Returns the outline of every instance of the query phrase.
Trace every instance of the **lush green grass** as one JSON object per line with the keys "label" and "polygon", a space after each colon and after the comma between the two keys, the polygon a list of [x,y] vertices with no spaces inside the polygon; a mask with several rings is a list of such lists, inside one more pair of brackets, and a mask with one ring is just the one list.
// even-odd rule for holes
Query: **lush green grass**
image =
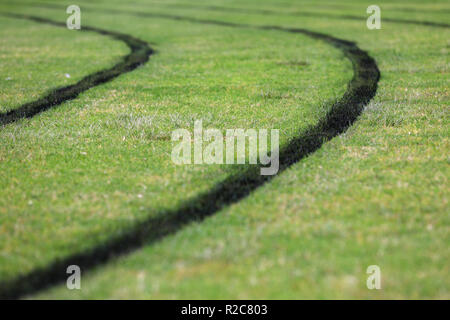
{"label": "lush green grass", "polygon": [[[104,86],[91,90],[77,99],[29,120],[8,126],[2,130],[3,171],[9,174],[2,179],[2,187],[5,191],[2,208],[2,249],[4,260],[1,276],[5,279],[47,264],[55,258],[86,249],[148,216],[176,206],[180,202],[208,189],[239,168],[228,166],[176,166],[171,161],[171,132],[178,127],[192,129],[194,120],[202,118],[205,127],[226,128],[283,128],[282,139],[286,141],[305,125],[316,122],[323,114],[326,100],[341,96],[352,73],[347,61],[342,62],[341,53],[324,44],[299,36],[283,35],[273,32],[262,33],[254,30],[244,30],[240,33],[228,28],[206,28],[202,25],[178,24],[165,20],[149,22],[146,18],[138,20],[126,29],[129,17],[119,25],[103,23],[110,28],[132,34],[153,43],[158,52],[147,65]],[[89,25],[104,26],[93,13],[91,24],[89,14],[85,14],[82,21]],[[58,11],[42,10],[43,14],[57,15]],[[77,50],[72,50],[72,59],[77,59]],[[61,31],[76,37],[75,31]],[[154,30],[155,36],[149,35],[148,29]],[[189,26],[189,33],[183,32]]]}
{"label": "lush green grass", "polygon": [[[127,53],[128,49],[124,44],[99,35],[75,32],[64,29],[29,21],[3,17],[0,21],[0,53],[1,83],[0,92],[1,98],[0,111],[6,111],[14,109],[23,103],[35,100],[40,97],[50,89],[75,83],[85,75],[106,67],[116,62],[119,57]],[[79,59],[73,59],[75,54]]]}
{"label": "lush green grass", "polygon": [[[12,279],[66,256],[91,248],[150,216],[160,214],[201,193],[240,170],[242,166],[175,166],[171,161],[171,131],[177,128],[192,128],[194,120],[203,119],[204,127],[229,128],[279,128],[282,146],[305,127],[323,117],[330,102],[342,95],[352,74],[351,65],[339,51],[322,42],[302,36],[278,32],[213,26],[163,19],[115,15],[87,10],[94,7],[165,13],[244,23],[303,27],[357,42],[377,60],[382,76],[377,95],[353,127],[246,198],[202,222],[190,225],[176,234],[83,274],[81,291],[69,291],[63,285],[39,294],[39,298],[436,298],[449,298],[448,135],[448,29],[383,22],[383,30],[369,31],[363,21],[298,16],[236,13],[209,9],[176,7],[154,2],[129,4],[107,2],[82,6],[82,24],[128,33],[149,42],[157,52],[145,66],[85,93],[73,100],[35,117],[0,128],[0,152],[0,281]],[[81,33],[0,16],[2,38],[0,91],[2,110],[14,108],[53,87],[78,80],[82,76],[113,64],[127,49],[122,43],[91,33]],[[281,5],[268,1],[203,1],[211,5],[247,8],[265,8],[279,12],[304,11],[365,16],[366,3],[353,6],[351,0],[328,7],[307,2]],[[441,2],[407,4],[400,2],[381,5],[383,17],[447,22],[449,6]],[[20,3],[0,5],[0,11],[27,13],[65,21],[64,9],[27,7]],[[381,266],[383,290],[367,290],[365,269],[372,264]],[[33,55],[42,63],[33,66]],[[407,7],[418,11],[405,11],[398,8]],[[70,73],[71,79],[59,76]],[[19,51],[21,59],[13,58]]]}

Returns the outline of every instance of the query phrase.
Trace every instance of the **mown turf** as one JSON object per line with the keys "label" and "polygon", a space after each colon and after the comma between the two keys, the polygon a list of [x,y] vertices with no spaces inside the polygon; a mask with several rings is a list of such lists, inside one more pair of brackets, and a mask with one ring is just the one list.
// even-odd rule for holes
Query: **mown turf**
{"label": "mown turf", "polygon": [[[323,19],[281,15],[244,14],[207,9],[169,8],[151,3],[146,5],[113,5],[115,10],[137,10],[244,23],[303,27],[357,42],[378,61],[382,75],[377,95],[355,125],[345,134],[324,145],[320,151],[298,163],[242,201],[161,241],[82,275],[82,291],[69,291],[63,286],[44,293],[38,297],[89,298],[307,298],[425,297],[448,298],[448,157],[448,30],[386,22],[380,31],[367,31],[364,21]],[[283,145],[300,130],[323,116],[328,102],[342,95],[353,71],[341,53],[327,45],[300,35],[286,35],[276,31],[240,30],[161,19],[83,12],[83,23],[131,34],[149,42],[158,52],[147,65],[110,83],[85,93],[77,99],[31,119],[2,128],[0,150],[2,177],[0,281],[5,281],[47,265],[55,259],[86,250],[125,230],[136,222],[174,207],[242,169],[238,167],[196,166],[175,167],[170,160],[170,132],[177,127],[192,127],[194,119],[203,119],[207,126],[222,128],[280,128]],[[282,11],[309,9],[332,14],[350,13],[365,16],[365,6],[339,2],[338,8],[317,7],[312,4],[277,6],[267,1],[265,8]],[[445,5],[407,5],[418,10],[410,18],[446,22]],[[64,20],[64,11],[54,8],[28,8],[17,5],[2,5],[1,10],[35,14]],[[383,290],[367,291],[365,269],[370,263],[381,266]],[[260,2],[216,2],[219,6],[261,8]],[[386,9],[386,16],[404,18],[404,11]],[[109,9],[111,5],[104,3],[94,7]],[[51,78],[50,72],[39,76]]]}
{"label": "mown turf", "polygon": [[[10,173],[2,180],[6,193],[3,220],[3,250],[6,263],[2,263],[4,280],[47,264],[56,258],[83,251],[112,236],[122,233],[135,222],[174,207],[180,202],[206,190],[239,168],[210,166],[175,166],[170,159],[171,143],[170,134],[173,129],[181,127],[192,128],[195,119],[203,119],[205,127],[230,128],[258,128],[283,127],[282,140],[286,140],[308,123],[314,123],[324,111],[321,106],[343,93],[351,71],[346,61],[341,62],[341,53],[315,41],[300,37],[284,36],[274,39],[269,36],[279,34],[272,32],[263,33],[251,30],[235,35],[232,30],[212,27],[209,35],[200,24],[194,28],[204,36],[193,39],[191,34],[174,40],[181,32],[174,27],[159,36],[160,42],[157,49],[168,53],[152,57],[152,63],[101,88],[96,92],[90,91],[78,99],[19,124],[6,126],[1,132],[8,138],[3,141],[4,154],[8,155],[3,163]],[[301,50],[309,71],[301,73],[306,66],[290,66],[298,60]],[[331,73],[335,73],[334,86],[321,79]],[[143,19],[134,29],[148,28],[148,21]],[[311,44],[301,49],[295,38]],[[317,78],[317,88],[309,83],[310,78]],[[227,50],[223,52],[223,40],[228,42]],[[84,22],[89,23],[89,15],[83,15]],[[108,88],[127,88],[116,92]],[[43,126],[42,119],[47,119],[51,122]],[[322,63],[319,53],[330,65]],[[282,52],[275,52],[279,47],[286,47]],[[148,42],[156,41],[147,35]],[[241,40],[246,36],[248,43]]]}
{"label": "mown turf", "polygon": [[[51,89],[58,87],[75,83],[84,76],[104,68],[118,61],[120,56],[127,53],[127,47],[122,43],[96,34],[75,33],[67,29],[43,24],[39,24],[35,22],[2,16],[0,21],[1,61],[0,59],[2,74],[0,91],[1,97],[0,112],[10,111],[25,103],[38,99]],[[75,53],[79,59],[72,59]]]}

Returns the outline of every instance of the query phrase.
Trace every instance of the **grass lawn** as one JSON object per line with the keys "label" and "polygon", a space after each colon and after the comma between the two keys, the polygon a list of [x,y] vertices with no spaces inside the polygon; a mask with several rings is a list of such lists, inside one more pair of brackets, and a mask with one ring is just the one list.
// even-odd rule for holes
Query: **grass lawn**
{"label": "grass lawn", "polygon": [[[449,23],[450,5],[444,1],[381,1],[382,30],[368,30],[365,23],[368,1],[338,1],[255,1],[135,1],[128,3],[117,1],[80,1],[83,25],[119,32],[144,40],[156,51],[144,65],[31,118],[23,119],[0,127],[0,283],[4,294],[14,290],[15,281],[49,268],[53,263],[99,248],[152,218],[156,221],[225,181],[247,171],[248,165],[175,165],[171,160],[171,132],[178,128],[193,129],[194,120],[203,120],[204,128],[280,128],[280,147],[325,117],[334,102],[343,96],[354,74],[350,60],[336,47],[303,34],[200,22],[207,20],[258,26],[264,25],[303,28],[354,42],[376,60],[381,76],[376,95],[366,106],[358,120],[344,133],[323,144],[319,150],[297,162],[241,200],[222,208],[204,220],[192,222],[157,241],[146,240],[120,256],[82,270],[82,290],[68,290],[62,281],[49,288],[29,286],[30,298],[149,298],[153,299],[280,298],[450,298],[449,196],[449,27],[395,22],[409,20]],[[87,75],[113,66],[130,52],[125,43],[95,32],[80,32],[0,14],[0,112],[10,111],[38,98],[57,87],[73,84]],[[27,14],[65,22],[67,1],[0,2],[0,13]],[[379,265],[382,273],[382,290],[367,290],[367,266]]]}

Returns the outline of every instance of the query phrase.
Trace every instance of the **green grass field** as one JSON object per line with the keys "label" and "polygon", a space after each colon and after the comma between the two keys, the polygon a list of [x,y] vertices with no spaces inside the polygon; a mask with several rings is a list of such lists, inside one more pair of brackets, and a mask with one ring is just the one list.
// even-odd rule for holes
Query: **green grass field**
{"label": "green grass field", "polygon": [[[68,1],[1,1],[0,6],[0,118],[65,86],[75,85],[88,75],[116,66],[131,51],[125,42],[93,30],[82,30],[87,26],[118,33],[145,41],[154,51],[147,62],[34,115],[0,125],[0,297],[83,299],[317,299],[450,298],[449,121],[449,92],[450,4],[446,1],[380,1],[382,29],[368,30],[366,9],[373,1],[330,1],[261,0],[79,1],[82,32],[28,18],[34,16],[65,24]],[[359,71],[346,50],[332,41],[352,40],[375,61],[381,75],[374,97],[364,104],[355,97],[362,111],[355,122],[345,123],[345,130],[337,131],[311,150],[298,143],[298,156],[266,183],[238,178],[254,171],[251,165],[175,165],[171,159],[171,133],[178,128],[192,129],[195,120],[203,120],[204,128],[279,128],[282,150],[332,113],[336,104],[345,106],[347,93]],[[82,290],[67,290],[65,268],[69,262],[82,266]],[[382,289],[370,291],[366,286],[368,265],[379,265],[382,276]],[[306,33],[290,32],[289,28],[299,28],[329,36],[336,40],[314,38]]]}

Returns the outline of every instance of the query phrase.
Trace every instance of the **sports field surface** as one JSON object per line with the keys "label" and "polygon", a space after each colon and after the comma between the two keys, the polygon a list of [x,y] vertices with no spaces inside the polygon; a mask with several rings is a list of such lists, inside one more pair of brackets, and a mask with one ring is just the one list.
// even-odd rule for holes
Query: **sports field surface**
{"label": "sports field surface", "polygon": [[[0,298],[82,299],[450,299],[449,116],[450,2],[443,0],[431,1],[189,0],[0,1]],[[192,131],[195,120],[202,120],[204,128],[280,129],[280,168],[275,176],[260,176],[258,165],[175,165],[172,160],[172,132],[182,127]],[[81,8],[81,30],[68,30],[66,7],[75,4]],[[366,8],[374,3],[381,8],[381,29],[368,30]],[[66,288],[68,265],[81,266],[81,291]],[[382,289],[368,290],[366,268],[372,265],[380,266]]]}

